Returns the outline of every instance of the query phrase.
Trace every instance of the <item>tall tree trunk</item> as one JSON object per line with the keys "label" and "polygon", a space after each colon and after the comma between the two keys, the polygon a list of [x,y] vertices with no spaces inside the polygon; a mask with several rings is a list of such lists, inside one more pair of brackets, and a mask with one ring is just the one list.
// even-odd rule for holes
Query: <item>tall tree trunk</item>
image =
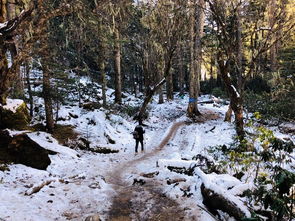
{"label": "tall tree trunk", "polygon": [[199,96],[200,90],[200,81],[202,66],[202,44],[201,40],[203,36],[204,31],[205,13],[204,14],[205,6],[205,0],[199,0],[197,5],[196,14],[196,40],[195,44],[196,68],[197,92],[197,96]]}
{"label": "tall tree trunk", "polygon": [[49,70],[47,61],[42,60],[43,81],[43,95],[45,107],[46,123],[46,128],[50,133],[53,132],[54,128],[53,111],[52,104],[50,78],[50,72]]}
{"label": "tall tree trunk", "polygon": [[167,100],[173,100],[173,74],[171,73],[169,73],[167,77],[166,84],[166,90],[167,96]]}
{"label": "tall tree trunk", "polygon": [[[229,61],[224,62],[221,58],[218,62],[221,76],[225,85],[227,91],[230,98],[230,106],[232,109],[234,113],[235,117],[235,121],[236,131],[238,136],[241,141],[244,139],[245,135],[244,129],[243,114],[243,101],[241,95],[235,87],[229,75],[230,65],[229,66]],[[221,56],[222,55],[218,56],[221,57]]]}
{"label": "tall tree trunk", "polygon": [[[269,3],[269,24],[270,28],[274,29],[275,28],[274,26],[276,18],[276,9],[278,5],[277,4],[277,0],[270,0]],[[270,61],[271,71],[275,71],[277,70],[277,66],[278,62],[277,61],[277,43],[276,43],[272,45],[270,49]],[[273,39],[277,38],[275,37],[277,36],[272,36]]]}
{"label": "tall tree trunk", "polygon": [[[158,73],[157,77],[158,76],[157,80],[160,81],[161,81],[162,78],[163,80],[164,72],[164,62],[162,57],[161,61],[159,61]],[[160,86],[159,87],[159,102],[157,103],[161,104],[164,103],[163,87],[162,85]]]}
{"label": "tall tree trunk", "polygon": [[182,94],[184,93],[184,56],[182,44],[179,44],[178,51],[179,49],[178,54],[178,62],[179,72],[178,79],[179,85],[178,83],[179,87],[179,91],[181,95]]}
{"label": "tall tree trunk", "polygon": [[[240,6],[236,11],[235,17],[236,23],[236,34],[235,32],[236,38],[234,56],[233,60],[234,60],[235,65],[232,65],[231,70],[232,73],[235,73],[237,80],[237,88],[238,92],[242,97],[244,88],[243,82],[242,71],[243,73],[242,66],[242,58],[243,54],[242,43],[242,29],[240,21]],[[226,113],[224,121],[231,122],[232,110],[233,110],[232,106],[231,102]],[[240,117],[241,117],[239,113],[239,116],[235,113],[235,117]],[[243,113],[239,109],[238,112],[241,112],[243,116]]]}
{"label": "tall tree trunk", "polygon": [[147,50],[148,49],[144,49],[143,51],[142,66],[143,73],[144,79],[144,86],[146,90],[147,90],[147,89],[151,84],[150,76],[149,65],[149,54]]}
{"label": "tall tree trunk", "polygon": [[0,0],[0,13],[1,11],[0,16],[0,23],[3,23],[7,21],[7,0]]}
{"label": "tall tree trunk", "polygon": [[100,61],[100,66],[99,64],[101,73],[102,87],[102,93],[103,107],[106,107],[107,106],[106,93],[107,82],[105,68],[105,63],[104,60]]}
{"label": "tall tree trunk", "polygon": [[243,74],[242,65],[243,52],[242,43],[242,31],[241,20],[240,22],[241,16],[240,7],[238,7],[236,11],[236,33],[236,51],[235,49],[236,66],[237,80],[237,84],[238,90],[241,95],[243,94],[244,85],[243,84],[243,79],[242,72]]}
{"label": "tall tree trunk", "polygon": [[[12,92],[14,97],[21,98],[25,97],[24,96],[24,88],[23,75],[20,69],[20,64],[17,64],[15,67],[14,74],[15,78],[14,79],[13,86],[13,90]],[[14,63],[15,58],[17,55],[17,51],[15,43],[11,43],[9,46],[9,50],[11,55],[11,62]]]}
{"label": "tall tree trunk", "polygon": [[[6,47],[4,44],[4,40],[1,35],[0,40],[0,81],[0,104],[6,104],[7,91],[8,85],[7,87],[7,82],[5,81],[7,72],[8,72],[8,62],[6,56]],[[0,0],[0,23],[2,23],[6,22],[6,0]]]}
{"label": "tall tree trunk", "polygon": [[10,82],[8,80],[8,62],[6,56],[6,49],[3,42],[0,37],[0,81],[0,104],[6,104],[6,99],[8,94],[8,90]]}
{"label": "tall tree trunk", "polygon": [[107,105],[106,94],[107,82],[105,68],[105,62],[106,44],[106,40],[104,35],[104,31],[102,18],[99,18],[98,33],[99,33],[100,41],[100,53],[98,61],[99,65],[99,69],[101,74],[101,79],[102,93],[103,107],[106,107]]}
{"label": "tall tree trunk", "polygon": [[29,108],[30,112],[30,116],[33,117],[33,111],[34,107],[33,98],[31,86],[30,77],[30,67],[28,63],[26,63],[25,67],[26,79],[27,87],[29,98],[30,110]]}
{"label": "tall tree trunk", "polygon": [[[235,51],[237,79],[237,87],[238,93],[234,93],[239,95],[239,96],[231,101],[230,106],[233,109],[235,117],[235,121],[237,133],[240,139],[244,139],[245,134],[244,130],[243,113],[243,98],[242,100],[244,89],[244,82],[242,74],[243,73],[242,66],[242,58],[243,54],[242,41],[242,29],[241,20],[240,22],[241,17],[240,6],[236,11],[236,42],[236,51]],[[233,87],[232,84],[231,87]]]}
{"label": "tall tree trunk", "polygon": [[[119,105],[122,101],[122,85],[121,66],[121,51],[120,34],[118,28],[116,27],[114,27],[114,54],[115,68],[114,66],[115,72],[115,103],[119,103]],[[115,26],[115,24],[113,25]]]}
{"label": "tall tree trunk", "polygon": [[34,8],[33,7],[28,10],[23,12],[18,16],[11,20],[7,21],[7,12],[6,8],[7,0],[0,0],[0,22],[5,24],[1,27],[0,38],[0,104],[6,104],[6,100],[8,95],[10,91],[10,88],[15,77],[15,70],[17,66],[21,63],[22,59],[19,57],[18,61],[13,63],[11,67],[8,67],[8,63],[6,53],[9,49],[9,45],[8,42],[14,37],[13,32],[18,26],[22,22],[31,15]]}
{"label": "tall tree trunk", "polygon": [[189,76],[190,81],[189,96],[190,96],[189,101],[187,112],[189,117],[193,117],[200,114],[197,104],[197,100],[199,95],[200,88],[200,84],[199,80],[201,72],[202,53],[202,49],[201,40],[203,34],[204,18],[204,9],[205,4],[204,0],[199,0],[198,4],[196,4],[195,0],[191,0],[190,3],[191,7],[190,18],[190,78]]}

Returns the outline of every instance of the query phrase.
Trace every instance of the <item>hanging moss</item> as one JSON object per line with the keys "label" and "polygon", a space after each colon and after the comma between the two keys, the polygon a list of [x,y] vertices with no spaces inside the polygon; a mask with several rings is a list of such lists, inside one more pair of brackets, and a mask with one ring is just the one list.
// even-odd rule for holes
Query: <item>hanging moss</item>
{"label": "hanging moss", "polygon": [[13,111],[3,108],[4,107],[0,106],[0,128],[2,129],[6,128],[19,130],[23,130],[28,129],[28,125],[31,119],[25,103],[26,102],[22,102],[16,109],[14,113]]}

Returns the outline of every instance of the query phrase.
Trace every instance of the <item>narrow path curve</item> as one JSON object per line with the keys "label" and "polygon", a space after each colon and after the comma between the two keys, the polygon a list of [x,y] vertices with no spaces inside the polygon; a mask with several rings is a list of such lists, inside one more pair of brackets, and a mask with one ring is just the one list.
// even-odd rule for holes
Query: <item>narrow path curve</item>
{"label": "narrow path curve", "polygon": [[160,221],[164,220],[179,221],[184,219],[184,211],[179,207],[178,203],[163,194],[159,184],[154,179],[142,186],[128,184],[123,178],[124,172],[128,171],[129,168],[133,168],[137,164],[145,160],[158,154],[164,147],[174,136],[179,128],[185,124],[185,122],[177,122],[173,124],[168,133],[157,147],[151,152],[145,154],[141,157],[128,162],[122,165],[119,165],[119,168],[113,171],[107,179],[107,181],[113,185],[117,193],[113,200],[112,207],[110,208],[107,220],[118,221],[136,220],[141,221],[149,220],[154,221]]}

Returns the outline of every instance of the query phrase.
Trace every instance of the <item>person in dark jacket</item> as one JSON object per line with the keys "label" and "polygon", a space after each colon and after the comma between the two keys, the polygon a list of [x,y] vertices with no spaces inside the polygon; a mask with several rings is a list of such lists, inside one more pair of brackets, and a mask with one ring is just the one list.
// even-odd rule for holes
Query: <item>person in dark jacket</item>
{"label": "person in dark jacket", "polygon": [[143,125],[141,121],[139,121],[139,125],[136,126],[133,133],[133,136],[136,142],[135,149],[135,153],[139,152],[138,151],[138,149],[139,141],[141,144],[141,150],[144,151],[143,139],[144,141],[143,135],[145,132],[144,128],[143,130]]}

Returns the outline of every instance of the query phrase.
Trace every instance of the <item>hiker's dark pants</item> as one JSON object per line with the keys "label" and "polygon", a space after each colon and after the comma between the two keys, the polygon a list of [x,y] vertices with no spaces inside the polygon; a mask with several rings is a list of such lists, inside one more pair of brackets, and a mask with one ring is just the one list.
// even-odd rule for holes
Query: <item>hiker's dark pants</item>
{"label": "hiker's dark pants", "polygon": [[135,153],[136,152],[138,152],[138,147],[140,141],[141,144],[141,149],[143,152],[144,148],[143,143],[143,139],[136,139]]}

